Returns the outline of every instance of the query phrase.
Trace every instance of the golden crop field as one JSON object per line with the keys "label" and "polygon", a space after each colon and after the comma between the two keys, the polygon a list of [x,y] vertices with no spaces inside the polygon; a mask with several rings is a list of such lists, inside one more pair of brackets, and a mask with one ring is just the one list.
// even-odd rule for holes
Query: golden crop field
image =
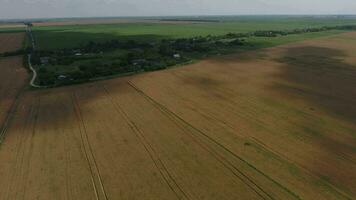
{"label": "golden crop field", "polygon": [[8,200],[19,199],[130,199],[210,199],[232,199],[286,199],[335,200],[356,198],[356,39],[356,33],[346,33],[268,49],[208,59],[188,66],[122,78],[53,89],[27,91],[23,94],[0,149],[0,199]]}

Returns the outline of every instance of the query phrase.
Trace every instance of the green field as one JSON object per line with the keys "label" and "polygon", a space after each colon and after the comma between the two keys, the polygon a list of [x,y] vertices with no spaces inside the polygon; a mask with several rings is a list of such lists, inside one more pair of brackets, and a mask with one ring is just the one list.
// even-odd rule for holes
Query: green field
{"label": "green field", "polygon": [[132,39],[145,41],[166,38],[176,38],[213,35],[221,35],[233,32],[250,32],[258,30],[286,30],[326,26],[349,25],[356,25],[356,19],[319,18],[303,17],[237,17],[235,18],[218,18],[221,22],[197,23],[173,23],[169,24],[165,23],[133,23],[117,24],[95,25],[73,25],[61,26],[39,27],[34,27],[35,34],[38,42],[38,47],[43,50],[63,48],[70,48],[77,47],[91,41],[105,41],[113,39],[119,39],[123,40]]}
{"label": "green field", "polygon": [[286,44],[315,38],[324,37],[344,32],[345,31],[336,30],[332,30],[334,31],[329,31],[313,33],[309,33],[296,35],[292,35],[277,37],[272,38],[262,37],[252,37],[246,40],[249,42],[255,45],[254,48],[255,49],[261,48],[265,48]]}

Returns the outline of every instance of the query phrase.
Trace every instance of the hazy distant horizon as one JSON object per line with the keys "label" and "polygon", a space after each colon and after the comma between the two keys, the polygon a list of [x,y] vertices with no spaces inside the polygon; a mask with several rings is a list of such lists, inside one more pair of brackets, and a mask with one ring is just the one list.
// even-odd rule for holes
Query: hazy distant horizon
{"label": "hazy distant horizon", "polygon": [[221,1],[213,0],[0,0],[0,19],[27,19],[50,18],[88,18],[111,17],[158,17],[181,16],[235,16],[258,15],[356,15],[356,1],[352,0],[311,0],[301,0],[297,1],[293,0],[220,0]]}
{"label": "hazy distant horizon", "polygon": [[89,19],[148,19],[146,20],[155,19],[165,19],[163,18],[172,19],[176,18],[178,19],[182,19],[187,18],[191,19],[198,18],[231,17],[231,18],[238,17],[265,17],[263,16],[272,17],[321,17],[319,18],[326,17],[334,17],[355,18],[356,20],[356,14],[254,14],[256,15],[250,14],[252,15],[165,15],[149,16],[151,15],[143,16],[86,16],[80,17],[76,16],[60,17],[54,17],[32,18],[0,18],[0,21],[20,21],[43,20],[55,20],[84,19],[82,20]]}

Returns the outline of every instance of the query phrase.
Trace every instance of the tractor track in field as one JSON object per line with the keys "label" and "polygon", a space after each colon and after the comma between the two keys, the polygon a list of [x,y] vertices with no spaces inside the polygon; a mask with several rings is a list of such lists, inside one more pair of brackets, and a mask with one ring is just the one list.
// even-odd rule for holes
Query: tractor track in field
{"label": "tractor track in field", "polygon": [[69,187],[71,184],[71,179],[69,170],[69,166],[71,162],[70,146],[69,148],[68,144],[70,144],[70,141],[69,136],[67,132],[65,132],[64,137],[64,146],[63,148],[65,152],[65,167],[66,185],[66,197],[67,199],[71,199],[72,194],[70,194],[70,190],[71,191]]}
{"label": "tractor track in field", "polygon": [[[188,131],[186,129],[182,123],[182,121],[175,115],[169,110],[166,107],[158,105],[159,103],[153,100],[153,99],[142,93],[142,91],[137,88],[131,83],[127,83],[140,94],[154,106],[159,110],[167,117],[179,127],[183,130],[184,133],[203,149],[210,153],[217,160],[236,177],[239,179],[259,196],[263,199],[267,199],[263,196],[265,195],[266,196],[271,199],[273,199],[273,197],[271,196],[246,175],[225,158],[217,152],[207,144],[199,139],[200,138],[195,137]],[[189,127],[193,126],[192,125],[187,123],[188,122],[183,122],[183,124],[185,124]],[[262,196],[261,192],[264,194]]]}
{"label": "tractor track in field", "polygon": [[[33,137],[34,138],[36,134],[36,130],[39,116],[40,111],[41,99],[42,98],[38,97],[38,102],[36,108],[35,106],[34,121],[33,126],[31,132],[30,141],[33,141]],[[33,145],[35,145],[31,142],[30,146],[29,147],[28,154],[29,156],[26,169],[29,170],[30,168],[30,164],[31,160],[30,158],[33,152]],[[23,196],[25,197],[27,190],[28,184],[25,184],[24,192]],[[30,173],[28,170],[27,175],[27,180]],[[24,159],[24,156],[22,156],[22,159]],[[25,152],[22,153],[25,154]]]}
{"label": "tractor track in field", "polygon": [[[104,186],[100,173],[97,163],[95,159],[93,151],[89,141],[86,128],[80,107],[77,97],[75,93],[72,94],[72,99],[74,108],[74,112],[76,113],[78,124],[81,124],[79,128],[81,141],[83,146],[83,151],[84,151],[91,175],[91,179],[96,197],[97,200],[101,200],[102,195],[105,200],[109,200],[106,192]],[[100,189],[102,193],[100,196],[98,192],[98,187],[95,182],[95,176],[98,180]]]}
{"label": "tractor track in field", "polygon": [[[25,84],[20,87],[18,92],[17,92],[13,101],[11,105],[3,122],[0,127],[0,146],[1,144],[5,138],[6,133],[11,123],[12,119],[16,113],[16,111],[20,102],[22,96],[26,88],[25,85],[27,84]],[[27,81],[27,78],[26,79]]]}
{"label": "tractor track in field", "polygon": [[219,153],[206,143],[197,137],[196,137],[187,130],[187,128],[183,125],[187,123],[182,123],[178,121],[174,115],[172,115],[168,112],[159,107],[158,108],[163,114],[169,118],[178,126],[183,130],[186,135],[192,139],[195,143],[208,152],[219,162],[234,175],[234,176],[240,180],[252,190],[259,196],[263,199],[274,199],[271,195],[267,192],[250,178],[240,170],[233,164],[227,159]]}
{"label": "tractor track in field", "polygon": [[[211,154],[224,166],[230,171],[253,191],[259,196],[263,199],[267,199],[263,196],[265,195],[268,199],[275,199],[269,194],[260,186],[235,166],[225,158],[217,152],[206,143],[202,141],[203,142],[198,142],[198,139],[188,131],[183,131],[187,134],[200,146]],[[219,146],[227,152],[242,161],[250,167],[252,166],[240,157],[235,154],[218,142],[200,130],[196,128],[192,125],[174,113],[164,106],[157,102],[134,85],[131,81],[126,81],[129,85],[146,99],[159,109],[164,114],[175,122],[178,126],[182,127],[183,126],[176,123],[180,123],[179,122],[184,124],[201,134],[215,144]],[[254,166],[252,169],[260,173]],[[268,177],[268,179],[275,183],[275,181]],[[293,196],[299,198],[296,194],[292,195]],[[266,176],[265,173],[261,175]],[[290,192],[288,189],[287,191],[289,194]],[[234,171],[235,169],[238,174]],[[176,119],[171,118],[173,117]],[[264,194],[262,195],[261,192]]]}
{"label": "tractor track in field", "polygon": [[8,111],[4,121],[1,126],[0,131],[0,146],[4,139],[5,139],[6,133],[11,123],[12,119],[16,113],[17,108],[20,103],[21,98],[25,90],[25,89],[24,85],[16,95],[14,100],[10,107],[9,111]]}
{"label": "tractor track in field", "polygon": [[[311,172],[311,171],[300,164],[292,161],[289,158],[278,152],[269,147],[265,144],[256,138],[254,137],[250,137],[251,140],[265,151],[270,153],[276,156],[287,163],[290,164],[294,165],[301,169],[307,174],[323,182],[323,183],[334,190],[332,191],[346,199],[352,200],[351,199],[347,194],[346,194],[333,185],[324,180],[317,175]],[[216,117],[213,115],[209,115],[204,113],[197,110],[194,111],[205,117],[209,117],[215,121],[220,122],[222,125],[227,127],[234,131],[236,130],[236,128],[227,123],[225,123],[220,119]],[[290,192],[290,193],[294,193],[288,189],[272,179],[270,179],[281,187]],[[345,154],[339,154],[337,155],[341,156],[354,164],[353,160],[348,159]],[[231,101],[227,101],[227,103],[231,105],[232,109],[233,109],[235,102]],[[263,123],[261,122],[256,120],[256,123]],[[260,173],[264,174],[263,172]]]}
{"label": "tractor track in field", "polygon": [[168,112],[159,107],[157,107],[162,113],[173,121],[177,126],[181,128],[186,135],[192,139],[195,143],[208,152],[219,162],[227,169],[237,178],[240,180],[252,190],[259,196],[263,199],[266,200],[265,196],[266,196],[270,199],[274,199],[272,196],[265,191],[257,184],[240,170],[233,164],[206,143],[202,141],[200,141],[201,139],[194,137],[181,122],[177,121],[176,117]]}
{"label": "tractor track in field", "polygon": [[[196,131],[200,132],[200,131],[184,120],[181,119],[181,118],[165,107],[157,102],[147,95],[142,91],[135,86],[129,81],[128,80],[128,84],[133,88],[140,94],[150,102],[157,108],[166,116],[169,118],[187,134],[196,143],[208,152],[232,173],[259,196],[263,199],[266,199],[260,192],[264,193],[268,198],[273,199],[273,197],[272,197],[267,193],[259,186],[244,174],[231,163],[218,153],[212,148],[207,144],[204,142],[199,142],[200,139],[198,139],[192,135],[189,131],[187,132],[185,127],[181,124],[182,122],[189,127],[193,128]],[[256,187],[262,191],[259,192],[244,179],[235,172],[234,170],[238,171],[237,172],[249,181]],[[232,170],[231,167],[234,169]],[[178,119],[179,121],[176,120]]]}
{"label": "tractor track in field", "polygon": [[[7,191],[8,191],[6,200],[7,199],[10,199],[10,192],[13,185],[17,183],[17,181],[16,181],[20,175],[18,175],[18,171],[22,171],[18,169],[22,169],[25,151],[25,149],[24,151],[26,140],[29,138],[25,137],[22,137],[21,135],[19,136],[18,137],[18,141],[16,147],[16,153],[14,159],[15,163],[13,168],[17,170],[14,170],[12,174],[11,172],[10,184],[9,182],[8,187]],[[38,110],[35,111],[35,106],[31,105],[29,113],[25,123],[26,124],[22,129],[21,132],[25,132],[25,130],[27,127],[26,125],[29,124],[30,119],[32,119],[32,116],[36,119],[38,115]],[[32,136],[34,133],[35,128],[32,128]]]}
{"label": "tractor track in field", "polygon": [[263,149],[267,152],[269,152],[275,156],[279,158],[284,160],[288,164],[296,166],[302,170],[307,174],[321,181],[326,185],[334,190],[334,192],[345,198],[345,199],[352,200],[352,198],[345,194],[337,188],[329,183],[325,181],[318,176],[311,172],[310,170],[303,166],[295,162],[294,162],[287,157],[280,153],[274,150],[267,145],[261,141],[254,137],[251,137],[252,140]]}
{"label": "tractor track in field", "polygon": [[[120,105],[113,99],[115,98],[111,96],[110,93],[106,87],[102,85],[107,97],[111,99],[110,100],[114,106],[117,113],[123,116],[126,122],[139,140],[155,165],[155,166],[169,187],[174,193],[175,195],[178,199],[182,199],[183,196],[184,198],[185,199],[190,199],[188,196],[175,180],[167,168],[157,154],[155,150],[146,138],[142,132],[136,125],[128,116],[124,111]],[[174,190],[174,185],[178,190],[177,192],[175,188]],[[172,183],[169,182],[171,181]]]}
{"label": "tractor track in field", "polygon": [[[315,178],[321,181],[328,186],[333,189],[336,194],[338,194],[346,199],[352,200],[351,199],[348,195],[347,195],[331,184],[325,181],[318,176],[311,172],[310,170],[299,164],[290,160],[289,158],[278,152],[269,147],[261,141],[254,137],[249,137],[253,142],[265,151],[270,153],[289,164],[294,165],[301,169],[306,173]],[[215,115],[211,115],[201,112],[200,113],[198,109],[194,111],[205,117],[210,118],[214,120],[215,121],[219,122],[224,126],[228,127],[230,129],[235,132],[236,128],[227,123],[225,123],[220,119],[214,116]],[[272,180],[278,185],[286,190],[290,190],[280,184],[276,181]],[[233,103],[229,101],[227,102],[232,105],[233,105]],[[241,137],[237,135],[237,137],[241,138]],[[352,159],[348,161],[352,162]]]}
{"label": "tractor track in field", "polygon": [[[250,137],[255,144],[260,146],[263,150],[272,154],[276,156],[284,161],[289,164],[292,164],[303,170],[305,173],[321,181],[326,185],[333,189],[335,193],[347,199],[351,200],[351,198],[336,187],[333,185],[324,180],[317,175],[311,172],[311,171],[300,164],[292,161],[289,158],[278,152],[269,147],[261,141],[254,137]],[[225,123],[216,117],[212,115],[210,115],[207,117],[210,117],[216,121],[220,122],[221,123],[229,128],[234,131],[237,129],[227,123]],[[227,102],[231,107],[233,109],[235,103],[232,101],[227,101]],[[276,181],[272,180],[274,182],[280,186],[288,190],[288,189],[281,185]],[[262,121],[256,120],[256,123],[263,123]],[[199,112],[202,116],[207,116],[207,115]],[[352,161],[348,159],[351,163]],[[343,154],[342,155],[338,154],[338,155],[342,156]],[[346,159],[348,158],[343,157]],[[242,117],[245,118],[245,116]]]}

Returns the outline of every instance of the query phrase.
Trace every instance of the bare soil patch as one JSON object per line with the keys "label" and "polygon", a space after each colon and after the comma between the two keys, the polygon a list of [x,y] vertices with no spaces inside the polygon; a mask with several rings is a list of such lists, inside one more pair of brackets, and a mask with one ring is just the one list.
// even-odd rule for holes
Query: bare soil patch
{"label": "bare soil patch", "polygon": [[25,33],[0,33],[0,53],[16,51],[22,47],[23,41],[25,37]]}

